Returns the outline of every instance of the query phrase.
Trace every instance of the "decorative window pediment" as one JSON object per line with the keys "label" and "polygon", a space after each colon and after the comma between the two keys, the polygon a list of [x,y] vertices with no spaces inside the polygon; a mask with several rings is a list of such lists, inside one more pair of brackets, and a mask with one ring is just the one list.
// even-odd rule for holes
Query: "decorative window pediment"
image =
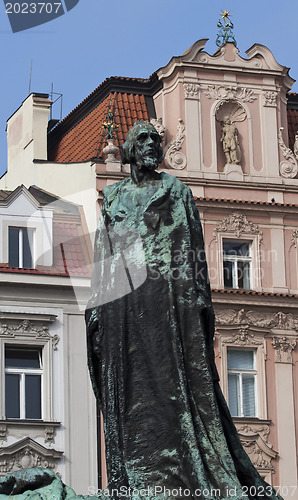
{"label": "decorative window pediment", "polygon": [[236,212],[231,214],[227,217],[220,221],[217,225],[214,231],[214,235],[217,237],[219,233],[229,233],[237,238],[244,237],[248,235],[257,235],[260,243],[262,240],[262,231],[260,230],[258,225],[247,219],[246,215]]}
{"label": "decorative window pediment", "polygon": [[[249,220],[246,215],[238,212],[234,212],[218,222],[214,230],[214,234],[217,244],[219,287],[221,288],[230,287],[226,283],[232,282],[232,288],[239,288],[261,290],[261,273],[260,250],[260,245],[262,240],[263,234],[258,225]],[[235,256],[235,260],[246,260],[247,262],[240,262],[238,268],[242,266],[243,270],[243,279],[239,282],[238,278],[234,280],[227,281],[225,275],[225,271],[228,265],[227,260],[232,260],[233,256],[225,256],[224,250],[224,246],[234,241],[236,245],[238,240],[249,247],[249,251],[246,257]],[[239,272],[234,265],[234,273]]]}
{"label": "decorative window pediment", "polygon": [[37,467],[48,468],[55,472],[58,462],[63,454],[63,453],[52,448],[50,449],[46,448],[29,437],[27,437],[8,446],[0,448],[0,476],[25,468]]}

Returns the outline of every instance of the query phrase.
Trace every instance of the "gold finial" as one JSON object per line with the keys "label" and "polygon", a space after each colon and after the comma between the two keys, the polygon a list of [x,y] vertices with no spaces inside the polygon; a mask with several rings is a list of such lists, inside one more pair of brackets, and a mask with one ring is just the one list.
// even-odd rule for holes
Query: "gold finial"
{"label": "gold finial", "polygon": [[226,10],[221,10],[221,17],[218,22],[217,24],[218,28],[220,28],[219,32],[217,36],[216,43],[219,47],[229,41],[233,42],[235,46],[237,46],[235,38],[232,31],[234,27],[232,22],[230,18],[231,17],[230,12],[225,9]]}
{"label": "gold finial", "polygon": [[225,8],[225,11],[221,10],[222,15],[221,19],[226,19],[230,20],[230,11],[227,11]]}

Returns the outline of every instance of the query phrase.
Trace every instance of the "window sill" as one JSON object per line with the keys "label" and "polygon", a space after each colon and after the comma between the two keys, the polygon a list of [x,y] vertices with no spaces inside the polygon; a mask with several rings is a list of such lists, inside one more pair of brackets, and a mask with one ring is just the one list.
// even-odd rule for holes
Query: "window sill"
{"label": "window sill", "polygon": [[56,430],[61,426],[60,422],[40,420],[22,419],[4,419],[0,421],[0,441],[6,441],[8,435],[12,435],[18,437],[24,435],[24,430],[27,434],[43,437],[46,443],[50,444],[54,443]]}

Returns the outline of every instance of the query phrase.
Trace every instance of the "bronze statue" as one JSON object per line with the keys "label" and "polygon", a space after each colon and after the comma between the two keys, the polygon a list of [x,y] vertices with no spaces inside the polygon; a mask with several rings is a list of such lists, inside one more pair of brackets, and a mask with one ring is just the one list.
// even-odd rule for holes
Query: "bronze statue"
{"label": "bronze statue", "polygon": [[92,293],[86,312],[89,369],[95,394],[104,418],[108,480],[108,489],[92,497],[77,496],[52,473],[43,469],[31,469],[10,474],[0,481],[0,500],[7,498],[21,500],[38,498],[64,500],[106,498],[135,500],[220,499],[281,500],[280,496],[259,475],[243,449],[219,385],[213,350],[214,318],[199,214],[190,189],[176,178],[164,173],[157,173],[156,169],[163,156],[158,133],[150,123],[137,122],[128,133],[123,149],[123,162],[131,163],[131,177],[105,188],[102,211],[95,242],[95,257],[92,281]]}
{"label": "bronze statue", "polygon": [[[162,158],[159,135],[151,124],[138,121],[129,131],[123,149],[123,162],[131,164],[131,177],[105,188],[101,219],[95,242],[95,259],[91,297],[86,312],[89,364],[90,373],[95,393],[104,417],[107,467],[109,487],[117,499],[122,486],[128,494],[128,498],[184,499],[189,498],[219,499],[231,496],[240,500],[246,490],[251,498],[280,498],[275,492],[259,475],[243,449],[219,386],[213,351],[214,319],[199,215],[190,189],[175,177],[155,171]],[[121,276],[131,284],[128,293],[124,293],[127,287],[122,285],[122,292],[117,294],[121,282],[120,261],[125,269]],[[132,250],[136,240],[141,240],[142,249]],[[145,268],[144,280],[136,279]],[[132,490],[146,493],[133,496]]]}

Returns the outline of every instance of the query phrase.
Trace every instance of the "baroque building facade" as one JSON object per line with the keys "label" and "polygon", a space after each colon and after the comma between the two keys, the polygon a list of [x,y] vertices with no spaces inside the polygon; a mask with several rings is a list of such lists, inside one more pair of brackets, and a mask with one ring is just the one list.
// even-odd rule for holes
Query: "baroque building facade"
{"label": "baroque building facade", "polygon": [[[104,187],[129,175],[129,165],[121,165],[119,149],[130,126],[138,119],[151,120],[161,135],[165,154],[161,169],[176,176],[191,188],[201,216],[214,306],[216,315],[215,352],[222,387],[243,444],[252,461],[269,483],[281,487],[281,496],[297,498],[298,402],[297,390],[298,336],[298,316],[296,309],[298,286],[298,144],[296,140],[298,125],[298,95],[289,92],[294,81],[289,75],[288,69],[277,62],[267,47],[256,44],[246,52],[247,58],[242,58],[234,44],[227,42],[212,55],[205,51],[206,40],[199,40],[181,56],[172,58],[166,66],[156,71],[149,79],[109,78],[60,122],[53,126],[47,123],[51,104],[46,94],[31,94],[8,121],[8,171],[0,181],[0,190],[14,190],[20,183],[27,187],[34,184],[84,208],[89,232],[93,240]],[[73,473],[62,478],[80,493],[87,493],[87,485],[91,480],[86,472],[76,479]],[[92,429],[97,425],[94,401],[89,386],[88,399],[92,413],[88,415]],[[92,452],[85,451],[85,460],[95,479],[97,467]],[[99,451],[103,486],[105,482],[103,439]],[[113,131],[107,142],[104,124],[109,118]],[[74,398],[69,407],[70,414],[77,415],[75,389]],[[75,455],[69,469],[76,470],[80,461]],[[8,421],[3,413],[1,425],[5,426]],[[71,435],[71,446],[76,446],[76,439]],[[91,441],[88,449],[95,448]]]}

